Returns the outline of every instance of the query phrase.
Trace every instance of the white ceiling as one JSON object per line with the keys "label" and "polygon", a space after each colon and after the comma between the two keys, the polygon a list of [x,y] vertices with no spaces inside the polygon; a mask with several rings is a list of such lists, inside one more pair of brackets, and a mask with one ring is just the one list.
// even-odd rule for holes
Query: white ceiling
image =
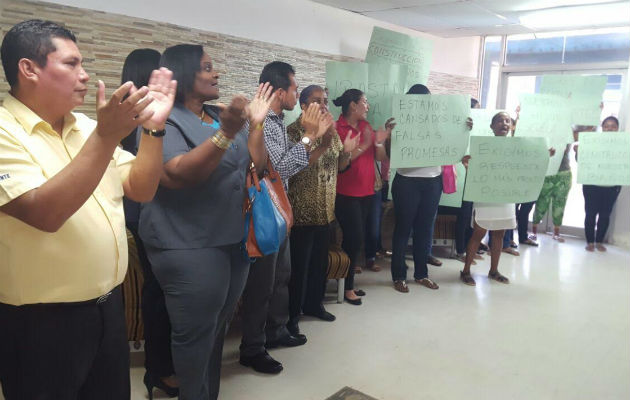
{"label": "white ceiling", "polygon": [[630,26],[630,0],[617,1],[605,0],[313,0],[315,2],[358,13],[379,20],[444,37],[455,37],[479,35],[528,33],[558,30],[587,29],[593,28]]}

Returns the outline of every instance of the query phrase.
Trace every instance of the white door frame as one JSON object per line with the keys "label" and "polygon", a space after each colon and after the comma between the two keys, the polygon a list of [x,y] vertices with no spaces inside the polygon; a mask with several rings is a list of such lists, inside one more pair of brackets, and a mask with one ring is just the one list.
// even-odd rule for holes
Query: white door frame
{"label": "white door frame", "polygon": [[[626,87],[627,80],[628,62],[614,62],[610,63],[572,64],[550,65],[503,66],[500,71],[498,87],[499,94],[497,97],[496,109],[505,109],[508,89],[508,80],[510,76],[530,76],[556,74],[563,74],[567,73],[578,74],[582,73],[587,74],[618,75],[622,76],[621,88]],[[583,227],[563,226],[561,228],[563,234],[584,238],[584,232]],[[553,223],[549,211],[539,226],[539,232],[549,232],[553,231]]]}

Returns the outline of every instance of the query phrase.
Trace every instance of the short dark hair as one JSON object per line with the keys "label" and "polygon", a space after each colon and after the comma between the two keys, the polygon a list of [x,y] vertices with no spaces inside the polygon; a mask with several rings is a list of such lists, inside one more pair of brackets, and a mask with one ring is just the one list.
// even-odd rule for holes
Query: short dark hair
{"label": "short dark hair", "polygon": [[186,95],[192,92],[196,76],[194,75],[201,70],[201,59],[203,56],[203,48],[201,45],[185,44],[180,44],[167,48],[162,55],[160,61],[160,66],[170,69],[173,73],[172,79],[177,81],[177,88],[175,102],[184,103]]}
{"label": "short dark hair", "polygon": [[300,105],[306,104],[308,100],[312,93],[319,90],[320,91],[324,92],[324,90],[321,86],[317,85],[309,85],[301,91],[299,98],[299,101]]}
{"label": "short dark hair", "polygon": [[611,116],[606,117],[602,122],[601,124],[602,128],[603,126],[606,122],[610,120],[611,121],[615,122],[618,128],[619,126],[619,121],[616,117],[611,115]]}
{"label": "short dark hair", "polygon": [[431,94],[430,90],[424,85],[422,84],[415,84],[408,90],[407,94]]}
{"label": "short dark hair", "polygon": [[288,90],[291,84],[290,75],[295,75],[295,70],[290,64],[279,61],[274,61],[264,66],[264,67],[259,78],[259,83],[264,83],[269,82],[272,87],[274,92],[279,89]]}
{"label": "short dark hair", "polygon": [[345,117],[349,110],[349,106],[351,102],[358,103],[364,94],[361,90],[357,89],[347,89],[342,95],[332,101],[335,106],[342,107],[342,113]]}
{"label": "short dark hair", "polygon": [[501,114],[505,114],[509,116],[507,117],[510,117],[511,122],[512,120],[511,116],[507,112],[503,111],[499,111],[501,112],[496,113],[493,117],[491,121],[491,125],[494,125],[498,118],[500,118]]}
{"label": "short dark hair", "polygon": [[9,84],[13,89],[18,82],[18,64],[20,59],[24,58],[32,60],[42,67],[46,66],[48,54],[57,51],[51,38],[61,38],[71,40],[76,43],[76,37],[71,31],[53,22],[36,19],[21,22],[13,26],[4,37],[0,51],[1,57],[6,79]]}
{"label": "short dark hair", "polygon": [[161,54],[156,50],[148,48],[144,48],[142,49],[136,49],[129,53],[124,62],[121,78],[121,84],[130,81],[138,88],[147,85],[153,70],[158,68],[159,66]]}
{"label": "short dark hair", "polygon": [[476,99],[471,97],[471,108],[475,108],[478,104],[479,106],[479,101]]}

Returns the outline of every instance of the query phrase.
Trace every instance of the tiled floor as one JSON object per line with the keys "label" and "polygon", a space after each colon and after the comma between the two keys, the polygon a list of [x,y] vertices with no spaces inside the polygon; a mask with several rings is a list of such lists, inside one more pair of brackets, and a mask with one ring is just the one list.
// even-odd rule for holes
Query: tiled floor
{"label": "tiled floor", "polygon": [[[221,398],[232,400],[323,400],[347,386],[381,400],[452,399],[612,399],[630,399],[630,251],[611,247],[607,253],[586,253],[582,241],[572,240],[560,245],[543,235],[540,248],[524,247],[520,257],[503,254],[499,269],[513,281],[509,286],[487,281],[488,260],[480,262],[472,269],[478,285],[474,288],[459,283],[458,276],[462,263],[447,259],[441,268],[430,267],[430,275],[441,287],[434,292],[410,282],[410,294],[400,294],[391,288],[388,268],[378,273],[365,272],[357,277],[357,285],[367,291],[363,306],[332,303],[326,307],[337,316],[337,322],[327,323],[305,318],[300,327],[310,341],[300,348],[272,350],[271,354],[285,365],[285,371],[275,377],[258,374],[237,364],[239,336],[232,332],[226,343]],[[146,399],[141,366],[132,369],[132,399]]]}

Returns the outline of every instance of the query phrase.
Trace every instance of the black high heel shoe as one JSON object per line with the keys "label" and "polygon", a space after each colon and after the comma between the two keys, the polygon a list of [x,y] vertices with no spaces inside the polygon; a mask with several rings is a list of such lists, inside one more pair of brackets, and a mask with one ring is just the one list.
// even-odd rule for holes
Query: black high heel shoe
{"label": "black high heel shoe", "polygon": [[179,392],[179,388],[169,386],[162,381],[159,377],[153,375],[146,371],[143,380],[148,392],[148,396],[149,400],[153,400],[153,387],[160,389],[166,393],[168,397],[172,398],[178,396]]}

